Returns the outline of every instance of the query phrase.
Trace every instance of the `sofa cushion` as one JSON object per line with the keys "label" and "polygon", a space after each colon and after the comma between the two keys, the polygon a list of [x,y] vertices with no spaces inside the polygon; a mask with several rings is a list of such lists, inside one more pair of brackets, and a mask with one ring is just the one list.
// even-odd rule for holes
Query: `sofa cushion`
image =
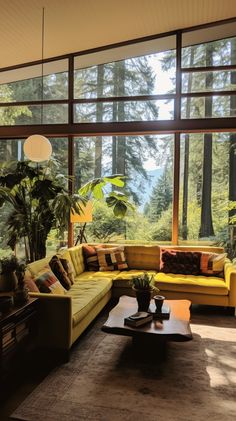
{"label": "sofa cushion", "polygon": [[223,275],[224,266],[227,255],[227,253],[215,254],[217,253],[210,253],[202,252],[201,255],[201,273],[206,275],[221,276]]}
{"label": "sofa cushion", "polygon": [[26,271],[24,279],[25,285],[28,288],[29,292],[35,292],[39,293],[40,292],[30,272],[31,271]]}
{"label": "sofa cushion", "polygon": [[75,277],[75,282],[81,280],[90,280],[102,278],[107,278],[112,280],[121,272],[119,271],[110,271],[98,272],[86,271]]}
{"label": "sofa cushion", "polygon": [[58,256],[54,255],[56,256],[53,256],[49,263],[49,265],[57,278],[60,282],[63,287],[67,290],[68,290],[71,288],[71,284],[70,279],[65,270]]}
{"label": "sofa cushion", "polygon": [[160,271],[165,273],[169,273],[189,275],[193,274],[194,275],[199,275],[201,271],[201,252],[181,251],[173,249],[172,250],[168,249],[161,249]]}
{"label": "sofa cushion", "polygon": [[49,266],[47,267],[46,267],[40,271],[38,273],[35,279],[35,282],[40,292],[45,293],[50,293],[55,294],[64,295],[66,290],[63,287],[52,271]]}
{"label": "sofa cushion", "polygon": [[159,270],[160,260],[160,247],[152,245],[125,245],[125,251],[127,262],[129,269],[138,269],[147,271],[150,270]]}
{"label": "sofa cushion", "polygon": [[84,243],[82,247],[83,253],[85,266],[86,270],[91,271],[99,271],[99,264],[97,252],[96,247],[91,245],[85,244]]}
{"label": "sofa cushion", "polygon": [[[123,271],[114,278],[113,283],[113,287],[121,288],[126,287],[132,288],[131,287],[131,283],[132,277],[136,276],[141,275],[145,272],[141,270],[129,270],[127,271]],[[146,272],[150,275],[155,275],[156,273],[156,271],[148,271]]]}
{"label": "sofa cushion", "polygon": [[83,256],[82,246],[75,246],[69,249],[70,255],[73,265],[75,271],[75,275],[79,275],[81,273],[85,270],[85,268]]}
{"label": "sofa cushion", "polygon": [[59,258],[61,263],[69,278],[71,286],[72,284],[73,286],[74,280],[74,273],[73,268],[71,262],[67,259],[60,257]]}
{"label": "sofa cushion", "polygon": [[52,257],[45,257],[45,258],[38,260],[28,264],[27,267],[27,268],[30,272],[34,276],[38,274],[38,272],[45,268],[46,264],[47,266],[49,262],[51,258]]}
{"label": "sofa cushion", "polygon": [[99,269],[100,271],[104,271],[123,270],[128,269],[128,266],[126,261],[126,257],[124,251],[124,246],[120,246],[116,247],[104,248],[96,247],[99,265]]}
{"label": "sofa cushion", "polygon": [[105,295],[112,287],[112,280],[110,279],[105,278],[101,278],[94,280],[77,280],[70,290],[66,294],[72,297],[72,320],[73,326],[77,325],[93,308]]}
{"label": "sofa cushion", "polygon": [[154,276],[154,281],[155,285],[162,291],[178,291],[196,293],[214,295],[228,295],[229,291],[225,282],[223,278],[216,277],[188,275],[173,274],[169,273],[167,274],[160,272]]}

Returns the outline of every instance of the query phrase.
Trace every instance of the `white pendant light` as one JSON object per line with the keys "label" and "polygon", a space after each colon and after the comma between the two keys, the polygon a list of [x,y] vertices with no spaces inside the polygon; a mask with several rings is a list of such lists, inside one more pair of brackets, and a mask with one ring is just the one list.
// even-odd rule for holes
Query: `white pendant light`
{"label": "white pendant light", "polygon": [[52,152],[52,147],[50,141],[45,137],[41,135],[36,134],[30,136],[25,140],[23,148],[24,149],[24,153],[29,160],[36,162],[40,162],[48,160],[51,156]]}
{"label": "white pendant light", "polygon": [[[35,134],[30,136],[25,140],[23,147],[25,156],[32,161],[37,162],[41,162],[50,159],[52,152],[52,147],[50,142],[47,138],[39,134]],[[44,47],[44,7],[42,10],[42,64],[41,87],[41,99],[43,102],[43,69]],[[41,104],[41,125],[43,122],[43,104]]]}

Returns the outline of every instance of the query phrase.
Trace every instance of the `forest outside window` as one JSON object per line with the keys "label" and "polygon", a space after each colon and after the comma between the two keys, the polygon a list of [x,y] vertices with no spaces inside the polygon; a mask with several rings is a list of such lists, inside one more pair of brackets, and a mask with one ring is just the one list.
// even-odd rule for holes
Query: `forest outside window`
{"label": "forest outside window", "polygon": [[[130,200],[136,205],[136,212],[129,214],[125,220],[115,219],[113,213],[105,204],[98,202],[94,204],[93,221],[86,229],[88,241],[95,241],[142,242],[154,241],[170,243],[172,236],[172,213],[173,191],[173,157],[174,135],[166,135],[140,136],[121,136],[85,138],[76,138],[74,154],[75,160],[75,166],[76,190],[91,178],[114,174],[123,174],[127,177],[125,191],[129,196]],[[79,228],[75,225],[75,231]]]}

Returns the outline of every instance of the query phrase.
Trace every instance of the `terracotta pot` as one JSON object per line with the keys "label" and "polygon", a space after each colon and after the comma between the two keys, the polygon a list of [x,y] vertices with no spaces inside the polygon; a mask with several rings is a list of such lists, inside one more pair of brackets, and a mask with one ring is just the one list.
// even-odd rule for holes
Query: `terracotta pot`
{"label": "terracotta pot", "polygon": [[153,289],[139,289],[133,288],[136,294],[136,298],[138,303],[138,311],[143,311],[147,312],[149,308],[151,299],[152,297]]}

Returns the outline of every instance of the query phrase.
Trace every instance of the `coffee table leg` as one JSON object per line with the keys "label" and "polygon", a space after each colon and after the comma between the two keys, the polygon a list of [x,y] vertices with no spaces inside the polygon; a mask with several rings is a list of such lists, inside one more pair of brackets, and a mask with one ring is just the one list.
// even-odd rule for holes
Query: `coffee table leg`
{"label": "coffee table leg", "polygon": [[157,337],[138,337],[136,336],[132,338],[133,344],[133,351],[135,356],[139,359],[145,361],[150,361],[157,362],[165,360],[167,356],[167,341],[163,338],[159,337],[157,341]]}

